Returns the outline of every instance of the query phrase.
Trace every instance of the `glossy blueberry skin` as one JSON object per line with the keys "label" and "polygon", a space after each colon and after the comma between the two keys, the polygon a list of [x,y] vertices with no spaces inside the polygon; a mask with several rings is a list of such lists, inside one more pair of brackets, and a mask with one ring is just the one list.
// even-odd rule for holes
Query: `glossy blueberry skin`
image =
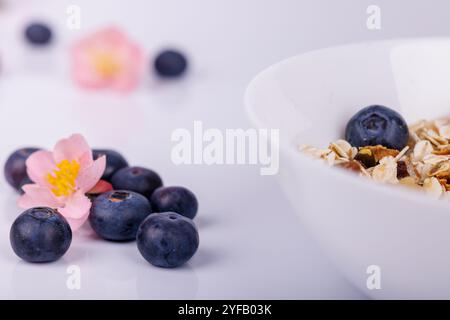
{"label": "glossy blueberry skin", "polygon": [[170,212],[163,213],[155,213],[146,218],[139,227],[137,234],[137,245],[138,249],[144,258],[150,263],[158,267],[171,268],[180,266],[186,262],[194,255],[198,248],[199,244],[199,236],[195,225],[191,220],[176,213]]}
{"label": "glossy blueberry skin", "polygon": [[41,46],[49,44],[52,38],[52,32],[49,26],[46,25],[42,23],[31,23],[26,27],[25,32],[25,37],[30,44]]}
{"label": "glossy blueberry skin", "polygon": [[91,226],[98,235],[106,240],[117,241],[126,241],[135,240],[138,227],[145,218],[152,213],[152,209],[150,203],[147,198],[137,193],[124,190],[117,190],[104,193],[97,197],[93,202],[90,213],[89,218]]}
{"label": "glossy blueberry skin", "polygon": [[155,190],[163,185],[162,180],[158,174],[152,170],[140,167],[127,167],[121,169],[114,174],[111,180],[114,189],[119,190],[128,190],[136,192],[141,194],[145,196],[149,199]]}
{"label": "glossy blueberry skin", "polygon": [[181,53],[177,51],[173,50],[166,50],[160,53],[159,53],[155,60],[154,65],[155,70],[160,76],[165,77],[177,77],[182,75],[186,71],[188,63],[186,57]]}
{"label": "glossy blueberry skin", "polygon": [[103,155],[107,156],[106,157],[106,167],[102,179],[110,182],[113,175],[119,170],[123,168],[128,167],[128,163],[124,157],[118,152],[113,150],[105,149],[93,149],[93,155],[94,159],[96,159]]}
{"label": "glossy blueberry skin", "polygon": [[351,118],[346,127],[345,135],[346,139],[351,145],[356,147],[380,145],[393,149],[401,150],[407,145],[409,137],[408,127],[405,121],[401,115],[395,111],[386,107],[378,105],[373,105],[362,109]]}
{"label": "glossy blueberry skin", "polygon": [[55,261],[62,257],[69,248],[72,240],[72,231],[66,219],[54,209],[42,207],[32,208],[27,210],[17,217],[12,226],[10,232],[10,241],[13,251],[22,259],[29,262],[50,262]]}
{"label": "glossy blueberry skin", "polygon": [[192,220],[196,215],[198,210],[198,203],[197,199],[193,193],[189,190],[183,187],[174,186],[170,187],[162,187],[155,190],[150,199],[152,207],[155,212],[175,212]]}
{"label": "glossy blueberry skin", "polygon": [[27,175],[26,166],[26,161],[31,154],[39,150],[40,149],[31,147],[19,149],[13,152],[8,158],[4,166],[4,174],[7,181],[13,188],[20,192],[23,185],[28,183],[31,181]]}

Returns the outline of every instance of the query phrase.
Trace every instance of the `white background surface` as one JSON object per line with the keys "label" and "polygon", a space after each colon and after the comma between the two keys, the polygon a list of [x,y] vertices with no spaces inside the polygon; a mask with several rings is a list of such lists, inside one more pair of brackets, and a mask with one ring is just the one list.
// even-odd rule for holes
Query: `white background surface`
{"label": "white background surface", "polygon": [[[205,298],[364,298],[365,294],[354,289],[332,266],[303,227],[277,186],[275,177],[259,176],[259,168],[252,166],[176,166],[170,161],[171,133],[176,128],[192,129],[193,120],[201,120],[206,128],[245,128],[249,126],[244,113],[242,99],[246,85],[257,72],[277,61],[309,50],[343,43],[406,36],[447,35],[450,28],[446,1],[360,1],[241,0],[89,1],[15,1],[0,10],[0,52],[3,72],[0,76],[0,157],[3,161],[11,151],[20,146],[35,145],[50,148],[60,138],[75,132],[83,133],[93,146],[111,147],[123,152],[130,163],[150,167],[159,172],[167,185],[183,185],[192,189],[199,198],[200,210],[196,220],[200,233],[200,248],[195,257],[184,267],[174,270],[159,269],[151,266],[139,254],[134,243],[119,244],[97,240],[88,226],[75,236],[69,252],[57,263],[41,265],[28,264],[19,260],[9,247],[9,227],[20,210],[15,205],[16,196],[3,179],[0,185],[0,298],[128,298],[133,299],[174,298],[184,299]],[[96,28],[112,23],[120,26],[143,47],[149,57],[160,48],[173,45],[187,51],[192,61],[191,73],[185,79],[171,83],[161,83],[147,76],[138,91],[128,96],[107,92],[83,92],[72,86],[69,73],[68,47],[73,40]],[[24,22],[33,17],[49,21],[55,29],[57,41],[50,50],[32,50],[25,45],[20,37]],[[78,4],[82,10],[82,30],[72,32],[65,27],[65,10],[68,4]],[[380,5],[382,12],[382,30],[371,31],[366,28],[366,7],[371,4]],[[66,288],[66,268],[77,264],[81,269],[81,290],[72,291]]]}

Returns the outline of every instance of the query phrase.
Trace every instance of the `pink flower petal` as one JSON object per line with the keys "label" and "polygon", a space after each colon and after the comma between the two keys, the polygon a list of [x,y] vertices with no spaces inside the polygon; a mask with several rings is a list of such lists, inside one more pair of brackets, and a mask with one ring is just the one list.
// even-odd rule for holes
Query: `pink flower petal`
{"label": "pink flower petal", "polygon": [[80,189],[65,201],[64,207],[57,209],[66,219],[75,219],[77,220],[85,218],[89,215],[89,211],[91,207],[91,201],[85,195]]}
{"label": "pink flower petal", "polygon": [[87,192],[89,194],[99,194],[113,190],[113,189],[112,185],[108,182],[104,180],[100,180],[94,187]]}
{"label": "pink flower petal", "polygon": [[51,152],[43,150],[32,153],[26,161],[27,173],[31,180],[41,186],[47,186],[49,185],[46,179],[47,175],[55,169],[55,163]]}
{"label": "pink flower petal", "polygon": [[123,72],[115,78],[111,85],[113,89],[124,92],[128,92],[137,87],[141,73],[142,68],[143,64],[143,55],[139,47],[133,44],[128,43],[128,45],[121,54],[122,55],[123,63],[126,67],[125,67]]}
{"label": "pink flower petal", "polygon": [[98,74],[93,72],[87,68],[83,67],[75,67],[78,69],[75,71],[73,71],[73,79],[77,85],[78,85],[83,88],[88,89],[102,89],[108,86],[110,82],[106,79],[101,78]]}
{"label": "pink flower petal", "polygon": [[62,205],[62,204],[53,194],[48,188],[42,187],[36,184],[27,184],[22,187],[25,193],[18,199],[18,203],[19,207],[26,209],[34,207],[38,207],[42,206],[45,207],[56,208]]}
{"label": "pink flower petal", "polygon": [[[58,163],[64,160],[70,160],[68,161],[76,160],[80,162],[81,166],[83,167],[91,165],[93,161],[92,156],[92,152],[87,142],[84,137],[80,134],[74,134],[68,138],[58,141],[54,148],[53,155],[55,162]],[[82,159],[83,163],[81,163]]]}
{"label": "pink flower petal", "polygon": [[128,93],[130,92],[138,86],[139,82],[139,75],[136,73],[127,72],[129,73],[120,76],[115,79],[111,83],[110,87],[115,90],[124,93]]}
{"label": "pink flower petal", "polygon": [[110,26],[103,29],[91,35],[88,39],[92,45],[92,43],[109,48],[119,47],[128,41],[128,40],[124,33],[120,31],[119,27],[114,26]]}
{"label": "pink flower petal", "polygon": [[83,154],[81,156],[79,159],[79,162],[81,166],[81,168],[85,168],[91,166],[93,163],[93,154],[91,149],[90,149]]}
{"label": "pink flower petal", "polygon": [[[67,218],[66,216],[66,219],[70,226],[73,232],[77,230],[85,223],[89,216],[89,214],[86,215],[79,219]],[[58,211],[60,211],[59,209]]]}
{"label": "pink flower petal", "polygon": [[76,182],[77,187],[81,189],[85,193],[92,189],[100,180],[105,170],[106,164],[106,156],[103,155],[96,160],[94,162],[91,166],[81,171],[78,176]]}
{"label": "pink flower petal", "polygon": [[[114,90],[125,92],[132,90],[137,86],[141,72],[144,66],[144,60],[142,52],[139,46],[129,40],[125,34],[115,27],[108,27],[92,34],[75,45],[72,50],[72,74],[76,83],[83,87],[93,89],[99,89],[108,87]],[[113,74],[106,76],[100,72],[93,61],[93,57],[103,54],[107,56],[112,56],[118,66],[118,70]]]}
{"label": "pink flower petal", "polygon": [[84,50],[80,48],[75,51],[72,56],[73,61],[72,72],[73,78],[76,83],[82,87],[86,88],[95,89],[99,89],[105,87],[109,84],[109,81],[103,77],[92,66],[92,59],[91,54],[87,50],[81,51]]}

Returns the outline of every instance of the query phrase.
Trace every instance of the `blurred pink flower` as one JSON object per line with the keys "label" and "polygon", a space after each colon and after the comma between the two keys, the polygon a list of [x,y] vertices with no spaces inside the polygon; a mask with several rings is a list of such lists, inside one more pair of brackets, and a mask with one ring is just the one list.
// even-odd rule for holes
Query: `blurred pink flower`
{"label": "blurred pink flower", "polygon": [[115,90],[127,92],[133,89],[137,86],[143,65],[143,55],[139,47],[130,40],[118,28],[110,27],[99,31],[78,42],[73,48],[72,55],[74,80],[82,87],[95,89],[110,88]]}
{"label": "blurred pink flower", "polygon": [[30,155],[26,162],[27,172],[34,184],[27,184],[22,187],[25,193],[18,199],[18,205],[25,209],[42,206],[56,209],[67,219],[73,231],[77,229],[85,222],[88,217],[91,206],[91,200],[85,195],[96,188],[96,193],[107,191],[112,186],[101,180],[106,164],[106,157],[103,156],[94,161],[92,151],[83,136],[79,134],[74,134],[68,138],[59,140],[52,151],[40,150]]}

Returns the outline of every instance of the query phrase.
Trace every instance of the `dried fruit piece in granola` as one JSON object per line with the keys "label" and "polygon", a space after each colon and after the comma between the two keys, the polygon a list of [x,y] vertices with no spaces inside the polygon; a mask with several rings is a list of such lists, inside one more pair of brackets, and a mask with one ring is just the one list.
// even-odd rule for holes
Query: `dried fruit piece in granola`
{"label": "dried fruit piece in granola", "polygon": [[404,161],[398,161],[397,164],[397,178],[400,179],[404,178],[409,176],[409,174],[406,162]]}
{"label": "dried fruit piece in granola", "polygon": [[371,148],[360,148],[360,149],[356,155],[355,158],[355,160],[357,160],[363,164],[366,168],[370,168],[375,166],[377,164],[377,160],[376,162],[373,152],[369,149]]}
{"label": "dried fruit piece in granola", "polygon": [[396,157],[399,153],[399,151],[394,149],[390,149],[380,145],[375,146],[366,146],[359,149],[358,153],[355,157],[355,159],[361,162],[368,168],[372,167],[378,164],[380,160],[387,156]]}

